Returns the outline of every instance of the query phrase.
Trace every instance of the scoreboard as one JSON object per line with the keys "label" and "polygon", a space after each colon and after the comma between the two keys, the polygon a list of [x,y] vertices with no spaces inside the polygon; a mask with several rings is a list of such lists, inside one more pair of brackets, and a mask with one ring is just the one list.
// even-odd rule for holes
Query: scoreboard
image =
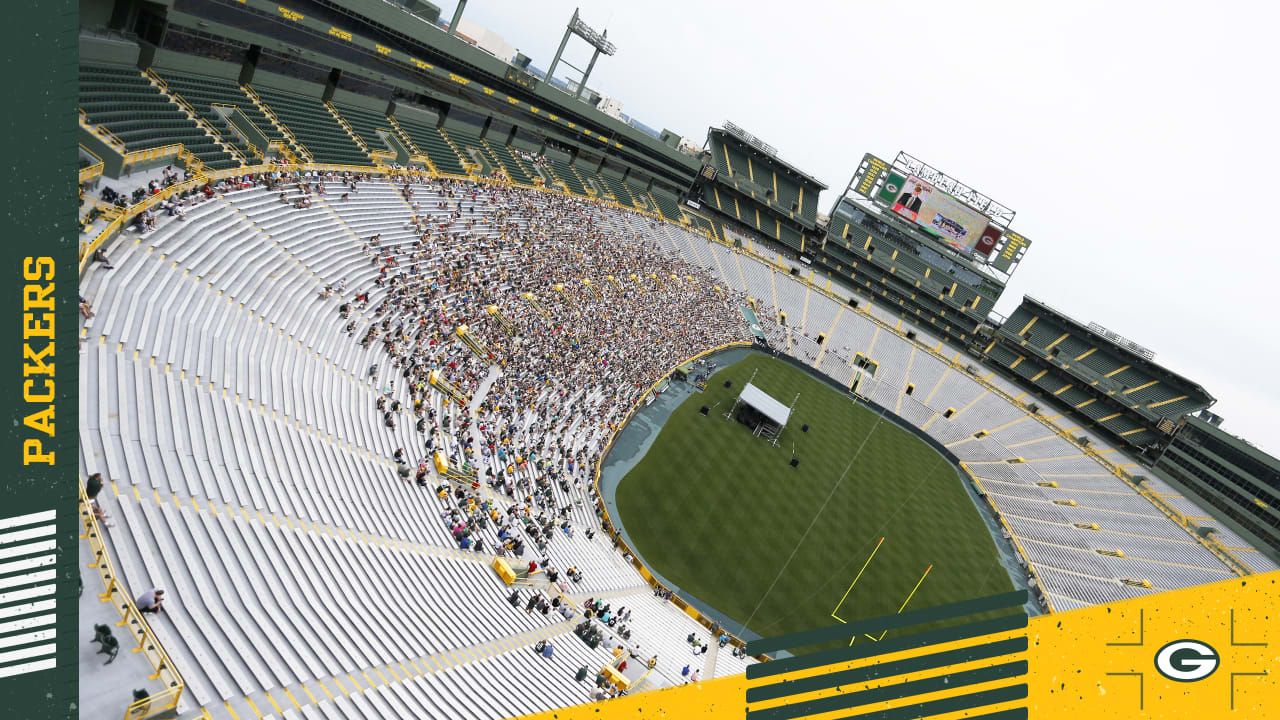
{"label": "scoreboard", "polygon": [[905,153],[900,153],[893,163],[869,153],[865,153],[845,193],[857,195],[910,222],[934,242],[963,257],[1007,275],[1012,273],[1030,246],[1031,240],[1007,228],[1014,215],[1013,211]]}

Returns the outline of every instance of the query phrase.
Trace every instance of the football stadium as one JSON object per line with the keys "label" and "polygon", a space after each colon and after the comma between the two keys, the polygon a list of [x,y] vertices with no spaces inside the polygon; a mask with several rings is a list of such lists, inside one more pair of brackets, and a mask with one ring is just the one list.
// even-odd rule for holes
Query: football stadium
{"label": "football stadium", "polygon": [[[788,655],[747,651],[759,639],[1025,589],[1027,615],[1054,613],[1280,569],[1280,461],[1221,429],[1212,392],[1133,341],[1027,294],[1006,317],[994,311],[1020,264],[1037,261],[1010,208],[906,151],[868,148],[844,187],[830,188],[733,121],[691,138],[647,126],[591,87],[592,70],[619,50],[589,15],[565,16],[557,54],[533,59],[468,17],[465,0],[447,13],[425,0],[82,0],[79,45],[80,328],[80,717],[330,720],[510,718],[735,675]],[[861,632],[854,643],[881,643],[901,629]]]}

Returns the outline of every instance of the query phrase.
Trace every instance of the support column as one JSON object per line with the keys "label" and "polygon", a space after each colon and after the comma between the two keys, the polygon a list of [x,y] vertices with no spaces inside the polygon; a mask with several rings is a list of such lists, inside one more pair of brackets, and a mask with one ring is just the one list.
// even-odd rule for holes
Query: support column
{"label": "support column", "polygon": [[549,84],[556,68],[561,58],[572,31],[573,24],[578,18],[578,11],[575,7],[575,11],[572,20],[566,28],[561,42],[555,55],[552,63],[543,82]]}
{"label": "support column", "polygon": [[457,0],[457,5],[449,25],[448,35],[456,35],[456,30],[468,0]]}
{"label": "support column", "polygon": [[596,49],[584,73],[577,92],[575,95],[575,99],[580,98],[587,85],[588,80],[594,65],[601,53],[600,49]]}

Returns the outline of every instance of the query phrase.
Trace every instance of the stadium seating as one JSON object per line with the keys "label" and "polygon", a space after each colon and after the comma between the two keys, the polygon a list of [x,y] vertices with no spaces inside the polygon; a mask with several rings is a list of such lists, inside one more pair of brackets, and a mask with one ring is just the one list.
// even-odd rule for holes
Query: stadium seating
{"label": "stadium seating", "polygon": [[617,202],[624,207],[634,207],[634,202],[630,192],[627,189],[621,179],[613,177],[610,173],[603,171],[596,174],[612,194]]}
{"label": "stadium seating", "polygon": [[511,151],[507,146],[499,142],[491,142],[486,139],[482,141],[484,146],[506,171],[513,182],[526,185],[534,185],[533,176],[525,169],[524,165]]}
{"label": "stadium seating", "polygon": [[655,191],[652,195],[657,207],[657,211],[667,220],[672,222],[679,223],[682,218],[682,214],[676,201],[667,197],[663,194]]}
{"label": "stadium seating", "polygon": [[564,182],[571,193],[585,197],[589,195],[578,174],[568,161],[550,157],[549,159],[554,175]]}
{"label": "stadium seating", "polygon": [[480,165],[480,172],[483,177],[489,175],[502,167],[486,150],[479,135],[480,129],[473,127],[464,128],[460,126],[454,126],[444,130],[443,135],[448,143],[450,141],[464,159]]}
{"label": "stadium seating", "polygon": [[[511,609],[484,555],[461,551],[438,518],[457,505],[395,478],[391,456],[398,446],[419,458],[426,448],[409,423],[388,433],[362,418],[387,391],[391,368],[367,375],[384,351],[347,339],[323,287],[338,281],[372,289],[371,306],[387,295],[362,240],[378,234],[387,251],[404,252],[418,243],[409,204],[392,182],[366,181],[347,200],[321,199],[322,208],[299,210],[264,188],[227,190],[135,243],[122,236],[109,249],[118,269],[88,272],[81,290],[100,314],[83,322],[90,344],[80,368],[85,395],[81,423],[82,471],[102,470],[118,483],[103,504],[121,519],[110,545],[129,586],[167,586],[174,596],[173,626],[157,629],[200,707],[344,673],[423,664],[430,669],[345,701],[376,718],[462,707],[478,718],[582,703],[585,689],[568,679],[577,665],[604,661],[557,619]],[[1013,532],[1051,602],[1062,609],[1232,577],[1232,570],[1157,507],[1065,437],[1069,433],[1010,399],[1018,386],[984,383],[929,335],[905,338],[894,308],[862,298],[858,308],[761,260],[674,224],[601,206],[599,225],[620,237],[644,237],[659,251],[706,270],[720,286],[755,299],[763,331],[775,347],[848,387],[859,379],[858,392],[926,433],[965,463]],[[655,600],[638,573],[603,540],[579,534],[549,544],[545,556],[559,568],[574,564],[585,573],[569,599],[603,595],[637,613],[631,627],[661,659],[650,688],[679,681],[684,635],[700,628],[672,605]],[[577,528],[598,527],[598,519],[576,488],[550,489]],[[413,200],[441,221],[453,211],[441,187],[418,183]],[[575,421],[560,431],[572,446],[596,446],[606,432]],[[348,600],[386,586],[384,605],[354,613]],[[430,410],[456,424],[470,412],[435,395]],[[483,237],[502,233],[491,217],[473,208],[468,219]],[[1197,512],[1170,487],[1154,481],[1148,487],[1185,512]],[[528,649],[535,639],[550,639],[561,651],[548,663]],[[499,328],[476,323],[474,334],[486,347],[502,345]],[[511,698],[496,678],[516,678],[539,691]],[[554,439],[529,423],[515,438],[544,446]],[[259,91],[283,116],[303,109],[269,91]],[[593,407],[603,399],[580,392],[565,397],[566,404]],[[712,671],[716,677],[741,668],[725,653]],[[475,532],[488,548],[501,545],[493,526]],[[479,398],[498,376],[463,384]],[[1223,542],[1248,554],[1248,544],[1224,530]],[[859,354],[877,363],[874,371],[854,366]],[[543,300],[558,312],[569,306],[550,294]],[[456,439],[445,436],[441,451],[460,452]],[[268,602],[250,589],[280,588]],[[494,154],[492,147],[463,132],[462,138]],[[408,121],[405,133],[436,132]],[[502,469],[494,456],[479,469]],[[550,163],[576,178],[566,161]],[[526,227],[537,214],[513,219]]]}
{"label": "stadium seating", "polygon": [[460,162],[460,158],[439,133],[435,126],[413,119],[398,115],[397,121],[400,126],[409,137],[410,141],[426,154],[431,161],[441,173],[452,175],[463,175],[467,174]]}
{"label": "stadium seating", "polygon": [[135,69],[115,66],[82,64],[80,68],[79,102],[88,123],[104,127],[124,144],[124,151],[144,150],[180,143],[208,167],[214,170],[238,166],[238,161],[157,87]]}
{"label": "stadium seating", "polygon": [[[350,700],[380,718],[466,706],[471,717],[496,717],[583,702],[587,692],[571,679],[578,665],[600,666],[608,656],[583,646],[564,623],[507,608],[501,584],[480,555],[459,551],[436,516],[450,504],[395,479],[388,458],[397,445],[422,453],[421,439],[408,426],[389,436],[361,420],[387,377],[367,380],[364,370],[379,351],[347,341],[319,289],[336,278],[365,285],[377,275],[355,238],[378,234],[391,246],[412,244],[416,235],[403,229],[410,208],[390,184],[371,182],[327,209],[299,211],[262,188],[232,191],[192,209],[183,223],[170,221],[139,244],[124,236],[110,248],[118,270],[87,274],[82,290],[101,311],[84,326],[97,337],[80,368],[86,397],[81,428],[83,470],[104,470],[119,486],[103,504],[121,522],[110,538],[124,581],[131,585],[169,588],[172,625],[156,631],[187,679],[191,702],[208,707],[262,690],[289,689],[330,676],[412,664],[434,668]],[[685,614],[654,599],[639,576],[604,540],[577,535],[551,544],[547,554],[560,567],[576,565],[585,575],[574,597],[606,594],[633,608],[632,631],[660,655],[658,673],[645,682],[651,688],[679,681],[684,635],[699,628]],[[653,221],[634,216],[607,221],[621,233],[647,229]],[[549,663],[527,648],[538,638],[551,638],[559,652]],[[349,600],[376,587],[382,604],[355,612]],[[499,677],[537,689],[512,700]],[[580,505],[571,516],[576,523],[595,525],[595,515]],[[443,198],[424,185],[416,198],[429,206]],[[726,652],[716,675],[742,668]],[[449,653],[463,648],[476,660],[458,664]],[[461,417],[437,397],[435,412]],[[492,548],[499,544],[492,528],[479,533]],[[593,442],[603,436],[578,434],[577,442]],[[278,588],[269,599],[258,588]]]}
{"label": "stadium seating", "polygon": [[254,89],[262,100],[275,114],[318,163],[368,166],[371,162],[369,157],[331,114],[323,102],[318,98],[304,96],[256,85]]}
{"label": "stadium seating", "polygon": [[365,144],[370,151],[385,151],[390,149],[387,144],[378,133],[379,128],[390,133],[390,124],[384,114],[367,109],[335,102],[333,105]]}
{"label": "stadium seating", "polygon": [[[178,95],[196,110],[198,115],[220,130],[226,122],[211,106],[216,105],[227,105],[237,107],[270,142],[285,142],[284,137],[269,118],[261,111],[234,81],[167,70],[159,73],[153,70],[166,84],[170,93]],[[230,141],[235,134],[223,133],[223,139]],[[265,152],[266,148],[259,148],[259,152]]]}

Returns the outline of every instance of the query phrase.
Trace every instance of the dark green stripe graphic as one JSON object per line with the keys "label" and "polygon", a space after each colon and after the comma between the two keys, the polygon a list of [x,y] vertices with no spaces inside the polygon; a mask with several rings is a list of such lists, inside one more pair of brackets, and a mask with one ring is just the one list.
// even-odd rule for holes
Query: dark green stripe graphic
{"label": "dark green stripe graphic", "polygon": [[[0,305],[5,328],[0,337],[6,349],[0,356],[0,404],[4,409],[6,431],[0,439],[0,536],[4,559],[0,571],[0,718],[19,720],[70,720],[78,716],[78,658],[94,653],[88,642],[93,630],[78,623],[79,588],[83,576],[86,597],[103,589],[96,573],[78,561],[77,324],[77,247],[81,236],[76,214],[78,166],[77,132],[77,4],[68,0],[5,3],[5,111],[0,114],[6,168],[0,179],[5,240],[0,250],[0,269],[5,299]],[[84,211],[94,201],[86,194]]]}
{"label": "dark green stripe graphic", "polygon": [[746,648],[749,654],[756,655],[782,649],[793,649],[839,639],[847,639],[866,632],[877,632],[965,616],[1022,605],[1027,599],[1027,591],[1021,590],[1008,593],[941,605],[929,608],[808,630],[749,642]]}
{"label": "dark green stripe graphic", "polygon": [[826,713],[862,705],[888,701],[1022,676],[1027,673],[1028,663],[1024,660],[906,682],[802,702],[747,712],[747,720],[782,720]]}
{"label": "dark green stripe graphic", "polygon": [[876,643],[870,642],[768,662],[749,665],[746,670],[747,679],[751,680],[811,668],[840,663],[922,647],[1008,631],[1027,627],[1028,619],[1025,612],[984,621],[923,632],[889,639]]}
{"label": "dark green stripe graphic", "polygon": [[851,669],[844,671],[776,683],[747,689],[746,698],[748,702],[760,702],[787,696],[803,694],[831,688],[949,666],[981,659],[991,658],[1026,651],[1028,644],[1027,637],[1019,637],[986,644],[976,645],[938,653]]}
{"label": "dark green stripe graphic", "polygon": [[[891,709],[840,718],[837,720],[914,720],[979,707],[1024,699],[1028,696],[1028,687],[1025,683],[972,694],[932,701]],[[1011,710],[967,719],[969,720],[1009,720],[1028,717],[1024,707]]]}

